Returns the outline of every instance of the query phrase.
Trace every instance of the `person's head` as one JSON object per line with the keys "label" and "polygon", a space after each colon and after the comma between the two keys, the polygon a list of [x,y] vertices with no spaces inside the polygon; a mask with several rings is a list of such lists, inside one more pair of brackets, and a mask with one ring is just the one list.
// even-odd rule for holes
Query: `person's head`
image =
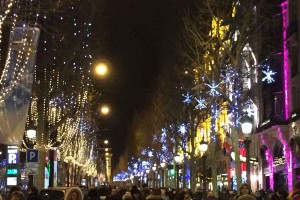
{"label": "person's head", "polygon": [[300,180],[297,180],[294,185],[294,189],[300,189]]}
{"label": "person's head", "polygon": [[207,198],[207,200],[217,200],[217,197],[213,195],[208,195]]}
{"label": "person's head", "polygon": [[98,193],[96,189],[94,188],[92,189],[90,189],[88,193],[88,196],[91,197],[97,197],[98,195]]}
{"label": "person's head", "polygon": [[212,191],[207,191],[207,197],[212,196],[214,196]]}
{"label": "person's head", "polygon": [[246,183],[245,183],[241,185],[239,189],[240,191],[240,193],[241,195],[250,194],[251,192],[250,186]]}
{"label": "person's head", "polygon": [[277,194],[280,196],[286,196],[287,194],[286,189],[285,191],[284,187],[281,187],[277,190]]}
{"label": "person's head", "polygon": [[191,198],[190,194],[186,191],[183,191],[179,193],[178,196],[178,200],[191,200]]}
{"label": "person's head", "polygon": [[17,186],[12,186],[9,191],[10,196],[13,192],[17,191],[21,191],[21,189]]}
{"label": "person's head", "polygon": [[38,195],[38,189],[35,187],[29,187],[27,191],[28,194],[31,195]]}
{"label": "person's head", "polygon": [[71,200],[79,200],[79,199],[78,195],[76,191],[73,191],[71,194]]}
{"label": "person's head", "polygon": [[10,200],[26,200],[25,196],[22,192],[18,191],[14,191],[10,196]]}
{"label": "person's head", "polygon": [[122,200],[132,200],[132,196],[130,191],[126,191],[124,195],[122,196]]}
{"label": "person's head", "polygon": [[131,189],[131,194],[134,199],[139,199],[140,197],[140,192],[138,188],[136,187],[135,187]]}
{"label": "person's head", "polygon": [[81,200],[83,199],[83,195],[81,189],[77,187],[73,187],[71,188],[67,191],[66,198],[68,200]]}
{"label": "person's head", "polygon": [[111,191],[111,195],[114,196],[116,196],[118,193],[117,189],[112,189]]}
{"label": "person's head", "polygon": [[152,193],[146,197],[146,200],[162,200],[163,199],[161,195],[161,190],[158,188],[154,188],[156,189],[153,189]]}

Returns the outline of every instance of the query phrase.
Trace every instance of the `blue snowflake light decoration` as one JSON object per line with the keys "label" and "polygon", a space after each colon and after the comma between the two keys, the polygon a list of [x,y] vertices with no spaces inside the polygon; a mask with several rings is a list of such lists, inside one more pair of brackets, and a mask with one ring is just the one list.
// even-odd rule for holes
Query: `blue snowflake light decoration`
{"label": "blue snowflake light decoration", "polygon": [[144,148],[141,152],[142,155],[147,155],[147,150],[145,149]]}
{"label": "blue snowflake light decoration", "polygon": [[221,82],[217,84],[216,84],[214,80],[213,80],[211,84],[206,84],[209,88],[210,89],[209,94],[214,97],[217,96],[221,95],[220,94],[217,89],[222,83],[223,82]]}
{"label": "blue snowflake light decoration", "polygon": [[153,157],[153,152],[151,151],[149,151],[148,154],[149,157]]}
{"label": "blue snowflake light decoration", "polygon": [[167,152],[168,150],[167,146],[164,144],[162,146],[162,150],[163,152]]}
{"label": "blue snowflake light decoration", "polygon": [[205,98],[201,98],[199,95],[199,98],[196,98],[197,104],[195,107],[195,108],[200,110],[206,108],[206,103],[205,105],[206,99]]}
{"label": "blue snowflake light decoration", "polygon": [[182,95],[184,98],[183,102],[187,104],[191,104],[193,102],[192,97],[192,95],[188,93],[185,95],[184,94]]}
{"label": "blue snowflake light decoration", "polygon": [[265,76],[262,80],[263,82],[266,81],[267,81],[268,85],[269,84],[273,82],[275,82],[274,78],[272,77],[278,72],[275,72],[269,69],[269,65],[266,70],[262,70],[262,71]]}
{"label": "blue snowflake light decoration", "polygon": [[183,124],[179,126],[179,130],[182,135],[185,135],[186,131],[186,126]]}

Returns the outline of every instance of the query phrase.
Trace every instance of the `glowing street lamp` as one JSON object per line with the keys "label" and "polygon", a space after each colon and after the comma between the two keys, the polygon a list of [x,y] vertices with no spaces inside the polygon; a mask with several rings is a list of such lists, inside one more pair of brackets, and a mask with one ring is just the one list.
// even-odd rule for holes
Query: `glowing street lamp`
{"label": "glowing street lamp", "polygon": [[161,187],[164,187],[165,183],[164,184],[165,180],[165,173],[164,169],[166,165],[166,163],[167,162],[163,161],[160,163],[161,169]]}
{"label": "glowing street lamp", "polygon": [[203,139],[200,143],[200,151],[204,154],[202,155],[203,163],[202,161],[203,165],[203,188],[205,192],[206,190],[206,161],[207,155],[205,154],[208,149],[208,142],[204,140],[204,137]]}
{"label": "glowing street lamp", "polygon": [[175,169],[176,175],[176,188],[179,189],[179,181],[180,183],[179,176],[179,164],[181,160],[181,159],[180,155],[177,154],[174,158],[175,163],[175,167],[176,171]]}
{"label": "glowing street lamp", "polygon": [[164,168],[166,165],[165,161],[162,161],[160,164],[161,168]]}
{"label": "glowing street lamp", "polygon": [[177,164],[180,163],[181,160],[180,155],[176,155],[174,158],[174,159]]}
{"label": "glowing street lamp", "polygon": [[33,122],[29,122],[29,124],[27,128],[26,133],[27,138],[31,141],[35,140],[37,131],[36,132],[36,128],[33,124]]}
{"label": "glowing street lamp", "polygon": [[252,132],[253,122],[252,118],[251,118],[246,114],[242,117],[241,121],[241,125],[242,131],[246,139],[247,137],[247,139],[250,138]]}
{"label": "glowing street lamp", "polygon": [[156,171],[157,167],[155,163],[152,168],[153,171]]}
{"label": "glowing street lamp", "polygon": [[102,77],[106,75],[107,75],[108,71],[108,67],[106,63],[100,62],[102,63],[100,63],[95,66],[95,73],[98,75]]}
{"label": "glowing street lamp", "polygon": [[101,112],[101,114],[106,115],[110,112],[110,108],[107,106],[102,106],[100,110]]}
{"label": "glowing street lamp", "polygon": [[246,114],[242,117],[241,121],[241,125],[242,131],[244,135],[245,139],[244,141],[246,149],[246,169],[247,183],[250,184],[250,150],[251,136],[253,125],[253,119],[248,116],[248,114]]}
{"label": "glowing street lamp", "polygon": [[200,143],[200,151],[204,153],[203,154],[207,151],[208,147],[208,142],[204,141],[204,138]]}

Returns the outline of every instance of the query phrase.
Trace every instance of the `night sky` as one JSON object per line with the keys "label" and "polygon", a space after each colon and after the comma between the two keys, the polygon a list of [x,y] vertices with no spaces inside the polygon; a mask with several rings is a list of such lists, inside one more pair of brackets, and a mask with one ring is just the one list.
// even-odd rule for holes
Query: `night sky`
{"label": "night sky", "polygon": [[180,30],[182,12],[189,2],[166,0],[103,0],[98,6],[99,8],[94,22],[95,32],[97,39],[94,44],[94,48],[97,52],[96,57],[107,59],[111,62],[111,74],[106,80],[98,81],[95,85],[102,93],[101,101],[112,106],[112,111],[110,115],[103,118],[101,125],[104,137],[110,138],[113,151],[113,168],[115,167],[121,152],[125,149],[128,129],[132,120],[134,112],[143,109],[143,105],[147,102],[147,94],[149,94],[163,63],[172,56],[170,55],[174,47],[174,42]]}

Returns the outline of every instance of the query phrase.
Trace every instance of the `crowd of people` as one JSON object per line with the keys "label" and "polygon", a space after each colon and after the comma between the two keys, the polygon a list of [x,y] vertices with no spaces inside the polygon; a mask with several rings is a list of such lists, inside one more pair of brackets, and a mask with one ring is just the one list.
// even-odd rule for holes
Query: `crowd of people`
{"label": "crowd of people", "polygon": [[[293,191],[289,194],[281,188],[280,188],[275,192],[261,190],[254,192],[252,192],[248,184],[245,183],[240,186],[238,192],[229,191],[225,188],[218,192],[218,196],[213,195],[213,191],[205,191],[199,188],[194,192],[185,188],[180,189],[156,188],[149,188],[147,184],[143,184],[142,187],[133,186],[131,187],[128,186],[124,187],[117,186],[111,187],[102,187],[98,188],[92,187],[85,191],[81,188],[77,187],[72,187],[67,190],[64,200],[288,200],[300,200],[300,181],[297,181],[294,185]],[[26,192],[20,190],[19,187],[11,187],[4,199],[7,200],[44,200],[39,195],[38,190],[34,187],[29,188]],[[1,195],[0,200],[2,200]]]}

